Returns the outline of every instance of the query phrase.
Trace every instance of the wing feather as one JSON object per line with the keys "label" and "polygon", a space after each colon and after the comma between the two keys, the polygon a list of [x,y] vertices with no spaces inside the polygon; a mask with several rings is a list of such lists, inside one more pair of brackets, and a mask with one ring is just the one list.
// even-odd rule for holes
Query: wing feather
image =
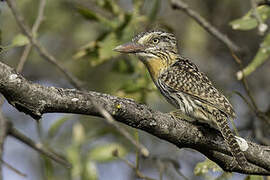
{"label": "wing feather", "polygon": [[235,118],[236,116],[232,106],[225,96],[216,89],[211,82],[204,73],[199,71],[195,64],[186,59],[180,59],[176,62],[169,68],[159,76],[159,82],[163,87],[167,87],[167,91],[170,91],[171,93],[175,93],[179,92],[187,94],[195,100],[197,100],[215,107],[229,116]]}

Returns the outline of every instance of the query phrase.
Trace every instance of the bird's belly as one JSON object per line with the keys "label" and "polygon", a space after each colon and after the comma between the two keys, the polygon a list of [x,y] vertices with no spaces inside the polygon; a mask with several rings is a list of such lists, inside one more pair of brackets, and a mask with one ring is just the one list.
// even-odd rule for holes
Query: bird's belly
{"label": "bird's belly", "polygon": [[[174,93],[170,95],[170,99],[166,96],[165,96],[168,101],[172,104],[184,114],[192,119],[191,121],[197,121],[201,123],[205,123],[216,129],[218,129],[214,118],[211,112],[214,107],[212,107],[198,100],[195,100],[191,97],[183,93],[179,92],[180,93]],[[173,102],[172,100],[173,98]]]}

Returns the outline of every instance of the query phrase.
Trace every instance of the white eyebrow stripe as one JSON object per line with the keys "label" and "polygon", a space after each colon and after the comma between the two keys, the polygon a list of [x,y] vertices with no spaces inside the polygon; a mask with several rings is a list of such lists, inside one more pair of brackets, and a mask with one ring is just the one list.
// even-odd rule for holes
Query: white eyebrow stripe
{"label": "white eyebrow stripe", "polygon": [[138,41],[139,44],[142,44],[148,40],[152,35],[153,34],[148,33],[150,34],[147,34],[141,37]]}

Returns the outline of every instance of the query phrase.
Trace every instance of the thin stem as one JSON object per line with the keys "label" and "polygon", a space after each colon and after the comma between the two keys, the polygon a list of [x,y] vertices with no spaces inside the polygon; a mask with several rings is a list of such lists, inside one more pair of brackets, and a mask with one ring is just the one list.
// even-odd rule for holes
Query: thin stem
{"label": "thin stem", "polygon": [[171,0],[171,5],[173,9],[178,9],[183,11],[184,12],[193,19],[202,27],[208,32],[216,38],[221,42],[226,45],[229,49],[231,49],[236,52],[238,52],[242,51],[240,47],[239,47],[230,39],[224,34],[222,33],[215,27],[211,24],[198,13],[189,7],[184,1],[180,0]]}
{"label": "thin stem", "polygon": [[60,155],[56,153],[51,150],[46,149],[41,143],[36,143],[32,140],[20,132],[16,129],[11,126],[9,129],[9,135],[10,135],[19,140],[25,144],[29,146],[37,151],[42,154],[43,154],[56,162],[57,162],[63,165],[68,168],[72,167],[71,166],[71,164]]}

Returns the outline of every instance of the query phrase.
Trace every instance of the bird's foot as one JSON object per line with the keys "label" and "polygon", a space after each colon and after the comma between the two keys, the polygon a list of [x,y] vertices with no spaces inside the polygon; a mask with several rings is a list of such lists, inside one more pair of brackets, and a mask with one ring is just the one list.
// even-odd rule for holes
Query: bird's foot
{"label": "bird's foot", "polygon": [[191,118],[187,115],[183,113],[183,112],[179,110],[174,110],[176,111],[172,111],[168,113],[167,114],[173,117],[175,120],[182,119],[186,120],[191,121]]}

